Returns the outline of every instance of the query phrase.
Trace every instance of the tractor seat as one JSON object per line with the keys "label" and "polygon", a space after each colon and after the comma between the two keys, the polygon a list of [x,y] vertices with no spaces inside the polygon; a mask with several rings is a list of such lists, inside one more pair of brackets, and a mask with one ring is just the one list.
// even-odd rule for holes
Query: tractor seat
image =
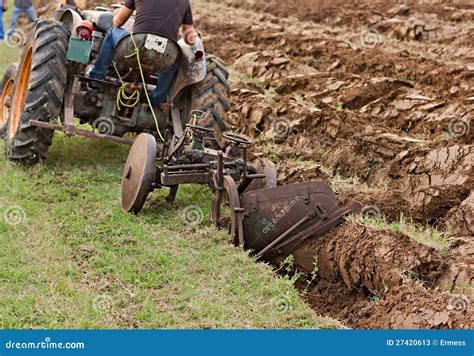
{"label": "tractor seat", "polygon": [[140,61],[146,82],[153,82],[153,78],[158,74],[163,73],[169,70],[177,60],[181,52],[181,48],[175,40],[159,35],[144,33],[133,33],[133,40],[131,35],[125,36],[118,44],[114,56],[114,60],[117,69],[122,77],[128,82],[141,81],[141,77],[136,55],[129,56],[135,52],[135,43],[139,51]]}

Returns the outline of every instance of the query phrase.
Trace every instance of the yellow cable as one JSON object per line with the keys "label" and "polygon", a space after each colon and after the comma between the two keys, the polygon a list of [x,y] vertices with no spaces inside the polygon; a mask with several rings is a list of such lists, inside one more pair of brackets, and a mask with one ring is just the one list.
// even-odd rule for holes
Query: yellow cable
{"label": "yellow cable", "polygon": [[[124,83],[116,66],[115,61],[113,64],[116,72],[122,85],[118,92],[117,97],[117,106],[120,111],[121,106],[128,107],[135,107],[140,101],[140,93],[138,89],[133,93],[131,95],[127,95],[125,91],[129,84]],[[145,95],[150,109],[155,122],[156,128],[160,138],[164,143],[164,139],[159,127],[158,120],[149,96],[140,58],[140,51],[137,45],[132,32],[130,35],[134,45],[134,52],[129,55],[125,56],[125,58],[136,56],[142,81],[144,88]],[[126,101],[135,100],[133,104],[124,103],[124,99]]]}
{"label": "yellow cable", "polygon": [[142,67],[140,59],[140,52],[135,40],[132,31],[131,35],[130,33],[135,49],[134,53],[133,53],[125,58],[129,58],[136,54],[139,67],[141,77],[144,87],[145,95],[147,99],[148,104],[153,116],[157,130],[159,136],[164,143],[164,139],[159,128],[158,120],[155,113],[154,109],[149,96],[148,94],[147,87]]}
{"label": "yellow cable", "polygon": [[[117,100],[116,104],[119,111],[121,110],[122,106],[125,107],[132,108],[139,104],[140,100],[140,92],[137,88],[131,95],[126,94],[126,90],[129,86],[129,84],[125,83],[122,79],[114,61],[113,65],[120,82],[121,82],[121,86],[119,89],[117,96]],[[134,100],[133,104],[129,104],[128,102],[132,100]]]}

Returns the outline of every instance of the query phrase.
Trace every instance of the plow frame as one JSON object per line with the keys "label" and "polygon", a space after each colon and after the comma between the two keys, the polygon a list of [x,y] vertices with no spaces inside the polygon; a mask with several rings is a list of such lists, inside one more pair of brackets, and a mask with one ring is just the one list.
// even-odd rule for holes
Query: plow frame
{"label": "plow frame", "polygon": [[[251,142],[242,136],[231,134],[223,134],[224,139],[230,143],[225,152],[221,150],[208,148],[203,143],[208,139],[215,140],[214,130],[194,125],[187,125],[182,129],[179,113],[172,110],[171,114],[173,133],[165,132],[165,143],[158,146],[152,136],[148,134],[148,144],[158,149],[148,150],[151,156],[145,157],[147,163],[139,164],[138,171],[143,172],[143,176],[138,176],[138,182],[153,180],[151,184],[142,186],[135,196],[142,197],[138,205],[134,200],[121,206],[140,206],[136,213],[141,209],[149,192],[165,187],[170,189],[166,202],[174,203],[180,184],[197,184],[208,185],[214,193],[212,204],[212,223],[219,227],[222,220],[222,206],[225,201],[230,207],[230,220],[227,225],[234,245],[243,249],[250,249],[256,259],[273,260],[288,254],[326,232],[344,222],[346,217],[351,214],[358,214],[362,208],[361,203],[354,203],[341,209],[337,206],[335,194],[327,184],[320,182],[309,182],[276,187],[276,179],[269,179],[272,183],[266,188],[251,183],[257,180],[267,180],[267,174],[263,174],[252,164],[248,163],[247,150]],[[291,200],[295,200],[299,203],[292,205],[285,220],[277,222],[270,240],[263,241],[265,245],[256,248],[254,242],[259,239],[258,227],[254,220],[263,219]],[[127,179],[133,169],[129,167],[129,160],[138,159],[141,163],[143,148],[134,153],[134,145],[126,165],[122,187],[122,193],[130,187],[135,190],[135,185],[127,186]],[[149,164],[153,161],[156,168],[150,170]],[[139,141],[147,135],[142,133],[136,140]],[[200,156],[198,160],[188,159],[196,155]]]}

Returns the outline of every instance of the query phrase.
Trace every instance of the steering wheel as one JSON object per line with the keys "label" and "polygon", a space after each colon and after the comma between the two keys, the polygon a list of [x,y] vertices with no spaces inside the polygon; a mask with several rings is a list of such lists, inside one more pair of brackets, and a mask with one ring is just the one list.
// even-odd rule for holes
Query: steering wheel
{"label": "steering wheel", "polygon": [[252,141],[251,141],[245,137],[237,134],[231,133],[225,133],[221,136],[227,140],[229,141],[237,144],[250,145],[252,144]]}
{"label": "steering wheel", "polygon": [[213,129],[200,126],[195,125],[191,125],[189,124],[185,126],[190,129],[197,133],[204,134],[209,133],[213,133],[214,131]]}

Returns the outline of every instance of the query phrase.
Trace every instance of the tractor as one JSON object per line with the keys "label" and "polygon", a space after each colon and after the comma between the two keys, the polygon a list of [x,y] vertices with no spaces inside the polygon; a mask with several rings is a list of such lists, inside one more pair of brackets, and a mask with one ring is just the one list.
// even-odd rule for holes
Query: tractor
{"label": "tractor", "polygon": [[[105,80],[96,80],[87,76],[87,69],[97,58],[105,34],[112,25],[113,9],[100,7],[82,11],[64,6],[58,10],[55,21],[38,20],[26,40],[19,65],[9,67],[2,81],[2,109],[0,117],[0,133],[5,137],[7,158],[15,161],[33,163],[46,158],[55,130],[69,136],[80,135],[95,139],[102,139],[131,145],[122,180],[121,205],[125,212],[138,214],[145,204],[150,193],[157,189],[169,188],[167,202],[174,203],[180,184],[208,185],[214,193],[212,205],[212,220],[219,227],[227,227],[235,245],[254,252],[255,257],[270,260],[283,258],[296,249],[344,222],[346,216],[360,212],[362,206],[357,202],[343,208],[337,206],[335,192],[324,182],[307,182],[277,187],[277,173],[274,165],[265,158],[251,163],[248,158],[252,142],[244,136],[228,131],[224,119],[229,107],[229,73],[221,59],[205,53],[200,37],[192,47],[183,39],[177,41],[155,34],[132,32],[118,43],[115,53],[114,64]],[[168,99],[171,104],[168,110],[155,110],[149,96],[157,81],[156,75],[170,69],[177,62],[179,69]],[[90,124],[91,130],[86,130],[78,125]],[[137,135],[134,140],[124,136],[130,133]]]}
{"label": "tractor", "polygon": [[[19,64],[10,66],[4,75],[1,88],[0,134],[6,141],[7,159],[24,163],[35,163],[47,158],[48,150],[52,143],[54,130],[61,131],[70,136],[78,135],[128,144],[134,141],[123,137],[128,133],[135,134],[148,132],[163,140],[167,129],[172,126],[169,113],[158,110],[150,105],[148,94],[154,89],[157,81],[156,74],[167,71],[176,61],[179,70],[173,84],[169,100],[173,105],[172,115],[177,115],[183,124],[190,122],[193,113],[206,113],[207,122],[199,124],[221,132],[225,130],[224,115],[230,107],[228,97],[229,86],[227,82],[229,73],[221,59],[211,55],[206,55],[200,37],[192,47],[182,39],[177,41],[157,35],[138,33],[123,39],[117,48],[113,66],[104,81],[87,78],[86,69],[96,61],[106,32],[113,26],[114,9],[123,5],[115,5],[111,8],[97,7],[93,10],[83,10],[63,5],[56,13],[56,20],[38,20],[27,37]],[[92,130],[85,130],[77,123],[89,125]],[[139,62],[146,63],[140,71],[136,70]]]}

